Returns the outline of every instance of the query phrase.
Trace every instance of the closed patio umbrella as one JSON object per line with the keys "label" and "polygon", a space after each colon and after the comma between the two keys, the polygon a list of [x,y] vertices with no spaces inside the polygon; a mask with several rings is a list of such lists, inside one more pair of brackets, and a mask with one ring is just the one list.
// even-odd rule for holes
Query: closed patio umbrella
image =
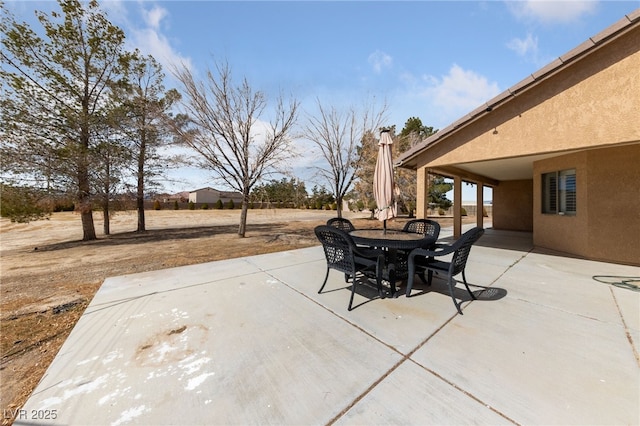
{"label": "closed patio umbrella", "polygon": [[377,216],[378,220],[383,221],[385,233],[386,231],[386,221],[397,215],[394,197],[394,185],[393,168],[391,146],[393,142],[388,131],[382,131],[379,143],[379,150],[374,175],[374,196],[378,207]]}

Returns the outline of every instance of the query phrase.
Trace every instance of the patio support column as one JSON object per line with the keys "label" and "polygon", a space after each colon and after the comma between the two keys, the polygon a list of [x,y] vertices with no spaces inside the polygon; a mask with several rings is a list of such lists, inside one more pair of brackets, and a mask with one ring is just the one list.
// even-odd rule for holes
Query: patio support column
{"label": "patio support column", "polygon": [[462,199],[462,179],[458,176],[454,176],[454,200],[453,204],[454,216],[454,238],[459,238],[462,233],[461,207]]}
{"label": "patio support column", "polygon": [[416,185],[417,183],[416,194],[416,218],[427,218],[428,212],[428,199],[429,177],[430,176],[425,167],[417,168]]}
{"label": "patio support column", "polygon": [[426,182],[425,195],[425,204],[424,202],[425,213],[424,218],[426,219],[432,211],[431,212],[432,206],[430,200],[430,191],[432,187],[435,177],[436,176],[431,173],[427,172]]}
{"label": "patio support column", "polygon": [[483,182],[477,182],[477,193],[476,198],[477,202],[476,211],[476,222],[477,220],[476,226],[483,228],[483,207],[484,203],[483,198]]}

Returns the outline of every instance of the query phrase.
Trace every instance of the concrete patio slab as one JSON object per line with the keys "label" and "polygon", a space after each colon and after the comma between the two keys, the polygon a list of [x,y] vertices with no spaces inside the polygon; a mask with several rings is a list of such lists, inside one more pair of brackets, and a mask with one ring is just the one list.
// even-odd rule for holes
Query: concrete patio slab
{"label": "concrete patio slab", "polygon": [[[342,410],[344,402],[363,392],[400,359],[400,355],[319,306],[305,299],[264,272],[239,275],[222,281],[200,282],[191,285],[183,280],[179,288],[151,292],[146,295],[103,304],[101,290],[66,342],[32,399],[37,401],[34,410],[56,410],[59,424],[120,424],[132,421],[147,424],[175,423],[188,424],[294,423],[305,424],[328,421]],[[246,270],[245,260],[226,261],[238,271]],[[112,296],[110,279],[103,286],[104,294]],[[156,273],[156,281],[173,273]],[[123,281],[113,280],[120,287]]]}
{"label": "concrete patio slab", "polygon": [[594,280],[594,276],[602,273],[609,274],[616,270],[618,274],[622,272],[631,274],[635,268],[623,265],[615,265],[598,262],[535,253],[531,253],[514,267],[505,272],[503,279],[510,283],[509,288],[510,296],[514,297],[592,318],[620,324],[620,313],[611,292],[612,287]]}
{"label": "concrete patio slab", "polygon": [[30,415],[41,410],[56,410],[55,424],[404,424],[640,424],[639,293],[593,280],[593,275],[640,276],[640,268],[573,259],[532,251],[530,235],[489,230],[472,251],[466,275],[478,300],[472,300],[461,285],[455,293],[462,301],[464,315],[458,315],[443,281],[437,277],[429,288],[417,281],[412,296],[380,299],[374,290],[359,289],[353,312],[346,309],[350,292],[343,275],[332,270],[324,293],[317,294],[327,268],[321,247],[316,247],[106,279],[16,420],[15,424],[45,424]]}
{"label": "concrete patio slab", "polygon": [[636,424],[639,419],[640,378],[637,361],[630,350],[622,327],[507,296],[496,310],[494,305],[471,303],[464,311],[464,317],[458,316],[412,356],[415,361],[492,407],[499,407],[499,412],[521,424]]}
{"label": "concrete patio slab", "polygon": [[[621,313],[622,318],[625,320],[625,325],[631,330],[635,332],[640,332],[640,309],[637,298],[631,297],[629,295],[630,291],[626,289],[621,289],[611,285],[609,288]],[[635,343],[639,343],[637,339]]]}
{"label": "concrete patio slab", "polygon": [[112,277],[105,281],[109,285],[103,285],[100,290],[100,299],[103,304],[113,299],[117,300],[125,298],[133,298],[147,295],[151,292],[160,292],[219,281],[245,274],[257,272],[261,270],[245,259],[232,259],[209,263],[166,269],[116,277]]}
{"label": "concrete patio slab", "polygon": [[[290,286],[333,313],[360,328],[367,333],[379,339],[402,354],[406,354],[417,346],[424,338],[426,331],[435,332],[440,324],[452,317],[456,313],[451,310],[450,299],[417,300],[413,298],[407,299],[402,296],[396,299],[392,298],[380,299],[374,288],[358,286],[354,301],[354,310],[350,312],[346,310],[351,291],[350,285],[344,281],[344,275],[331,269],[328,282],[322,294],[317,294],[326,273],[326,263],[321,247],[305,250],[320,252],[321,260],[294,265],[288,268],[268,271],[273,277]],[[365,309],[375,305],[376,309]]]}
{"label": "concrete patio slab", "polygon": [[[454,387],[433,373],[408,360],[398,367],[393,373],[386,377],[369,393],[346,412],[335,424],[340,425],[401,424],[426,424],[453,425],[468,424],[471,416],[474,424],[488,424],[492,425],[513,424],[513,422],[463,391]],[[397,402],[400,397],[402,402]]]}

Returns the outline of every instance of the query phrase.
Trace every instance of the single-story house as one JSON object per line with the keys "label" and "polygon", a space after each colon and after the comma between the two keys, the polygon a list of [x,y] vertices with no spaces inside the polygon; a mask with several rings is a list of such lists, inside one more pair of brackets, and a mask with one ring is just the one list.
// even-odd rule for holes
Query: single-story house
{"label": "single-story house", "polygon": [[160,200],[164,203],[169,203],[177,201],[178,203],[185,202],[188,198],[189,193],[185,191],[186,192],[181,192],[173,194],[166,194],[168,193],[161,194],[157,194],[154,199]]}
{"label": "single-story house", "polygon": [[[452,178],[454,182],[454,236],[461,234],[461,185],[463,181],[477,184],[477,207],[483,205],[483,187],[488,186],[493,188],[493,228],[532,232],[534,245],[590,259],[625,264],[640,265],[640,8],[468,114],[398,157],[396,166],[417,170],[417,217],[426,217],[428,206],[427,190],[430,177],[436,175]],[[482,215],[477,215],[478,226],[482,226]]]}
{"label": "single-story house", "polygon": [[238,206],[242,203],[243,197],[242,193],[235,191],[222,191],[209,187],[205,187],[189,192],[189,202],[202,204],[204,203],[213,204],[220,200],[224,203],[227,203],[232,200],[234,205]]}

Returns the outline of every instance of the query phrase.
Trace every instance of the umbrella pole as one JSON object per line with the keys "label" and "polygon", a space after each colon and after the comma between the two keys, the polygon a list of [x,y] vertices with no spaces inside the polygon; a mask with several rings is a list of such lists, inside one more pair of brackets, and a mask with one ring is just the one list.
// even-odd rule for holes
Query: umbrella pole
{"label": "umbrella pole", "polygon": [[385,218],[383,221],[383,234],[386,234],[387,228],[387,221]]}

